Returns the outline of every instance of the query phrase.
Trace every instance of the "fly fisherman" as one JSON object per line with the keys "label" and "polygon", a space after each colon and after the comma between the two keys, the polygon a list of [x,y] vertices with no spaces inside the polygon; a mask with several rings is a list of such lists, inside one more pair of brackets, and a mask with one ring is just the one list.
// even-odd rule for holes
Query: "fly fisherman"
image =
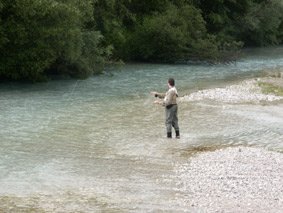
{"label": "fly fisherman", "polygon": [[155,92],[151,92],[151,94],[162,99],[164,98],[164,100],[162,101],[155,101],[154,104],[159,104],[165,107],[166,117],[165,125],[166,125],[167,134],[167,138],[172,138],[172,125],[175,130],[176,136],[176,138],[180,139],[180,136],[178,122],[178,114],[177,116],[178,111],[178,107],[176,99],[177,99],[178,95],[177,90],[175,87],[175,82],[173,78],[169,78],[168,81],[168,85],[169,89],[166,94],[163,94]]}

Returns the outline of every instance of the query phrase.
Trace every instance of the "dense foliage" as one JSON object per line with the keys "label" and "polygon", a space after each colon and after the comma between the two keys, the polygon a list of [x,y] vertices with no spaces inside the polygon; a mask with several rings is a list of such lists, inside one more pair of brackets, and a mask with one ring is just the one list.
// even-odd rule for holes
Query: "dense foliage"
{"label": "dense foliage", "polygon": [[283,0],[213,0],[215,1],[207,0],[199,0],[198,6],[203,12],[203,16],[207,23],[207,27],[208,31],[228,41],[235,40],[242,41],[246,44],[244,45],[263,46],[278,44],[282,44],[283,40]]}
{"label": "dense foliage", "polygon": [[238,50],[243,44],[248,45],[260,46],[282,44],[283,40],[283,1],[279,0],[146,0],[86,0],[82,1],[72,0],[0,0],[0,77],[11,79],[26,79],[34,81],[40,81],[45,80],[48,73],[61,73],[80,78],[86,78],[91,75],[101,73],[106,63],[121,59],[125,61],[145,61],[164,62],[204,60],[214,62],[235,60],[238,55]]}
{"label": "dense foliage", "polygon": [[105,48],[100,47],[99,44],[103,37],[100,32],[93,27],[88,26],[88,23],[93,21],[93,9],[91,1],[86,1],[66,0],[57,1],[47,0],[36,1],[32,0],[7,0],[1,4],[1,20],[0,25],[1,29],[0,48],[1,57],[0,58],[0,75],[13,79],[29,79],[35,81],[45,80],[45,72],[63,72],[75,77],[79,77],[84,78],[94,73],[94,70],[98,70],[97,66],[104,62],[104,58]]}

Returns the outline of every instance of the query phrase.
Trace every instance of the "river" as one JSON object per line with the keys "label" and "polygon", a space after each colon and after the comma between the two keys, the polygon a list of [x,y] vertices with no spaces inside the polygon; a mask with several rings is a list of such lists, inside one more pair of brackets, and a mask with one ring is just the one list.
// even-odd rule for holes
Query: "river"
{"label": "river", "polygon": [[106,75],[95,76],[85,80],[64,79],[56,78],[47,83],[0,83],[0,211],[7,212],[139,212],[155,211],[182,212],[188,210],[187,206],[173,201],[183,196],[174,179],[174,167],[186,162],[195,152],[239,145],[261,147],[277,150],[282,150],[283,135],[282,102],[264,104],[242,103],[236,104],[204,100],[179,101],[179,120],[181,139],[167,139],[164,122],[164,109],[160,106],[152,104],[156,99],[150,95],[150,91],[167,92],[167,79],[174,76],[179,95],[184,96],[202,90],[229,86],[261,75],[262,70],[283,67],[283,46],[278,47],[250,49],[245,50],[246,57],[240,61],[228,65],[140,64],[127,64],[112,76]]}

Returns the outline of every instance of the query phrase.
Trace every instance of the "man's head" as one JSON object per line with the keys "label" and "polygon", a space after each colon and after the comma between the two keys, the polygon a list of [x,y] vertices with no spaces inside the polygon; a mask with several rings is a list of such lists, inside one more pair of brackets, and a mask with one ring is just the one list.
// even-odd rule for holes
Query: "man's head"
{"label": "man's head", "polygon": [[169,78],[168,80],[168,84],[173,87],[175,84],[175,82],[173,78]]}

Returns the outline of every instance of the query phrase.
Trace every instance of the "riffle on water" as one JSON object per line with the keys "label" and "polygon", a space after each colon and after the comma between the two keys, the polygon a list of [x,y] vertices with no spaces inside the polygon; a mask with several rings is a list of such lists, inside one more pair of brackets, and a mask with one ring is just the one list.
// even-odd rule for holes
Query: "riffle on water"
{"label": "riffle on water", "polygon": [[[283,129],[282,102],[274,104],[238,103],[229,103],[216,100],[179,100],[179,114],[181,133],[181,140],[167,140],[164,123],[164,108],[153,104],[154,98],[148,93],[152,91],[167,92],[167,78],[174,77],[176,81],[176,86],[182,97],[203,90],[224,87],[260,76],[262,70],[283,67],[283,47],[275,48],[251,49],[246,51],[247,57],[241,61],[228,65],[193,65],[141,64],[128,64],[119,72],[115,72],[112,77],[106,75],[96,76],[87,80],[59,79],[39,84],[1,83],[0,91],[0,211],[11,212],[34,210],[38,212],[113,211],[181,211],[188,210],[186,205],[174,204],[168,202],[178,198],[179,189],[174,182],[174,167],[176,163],[181,164],[186,161],[189,156],[198,151],[214,149],[221,147],[242,145],[264,147],[277,150],[282,150]],[[165,184],[162,179],[171,175],[172,179]]]}

